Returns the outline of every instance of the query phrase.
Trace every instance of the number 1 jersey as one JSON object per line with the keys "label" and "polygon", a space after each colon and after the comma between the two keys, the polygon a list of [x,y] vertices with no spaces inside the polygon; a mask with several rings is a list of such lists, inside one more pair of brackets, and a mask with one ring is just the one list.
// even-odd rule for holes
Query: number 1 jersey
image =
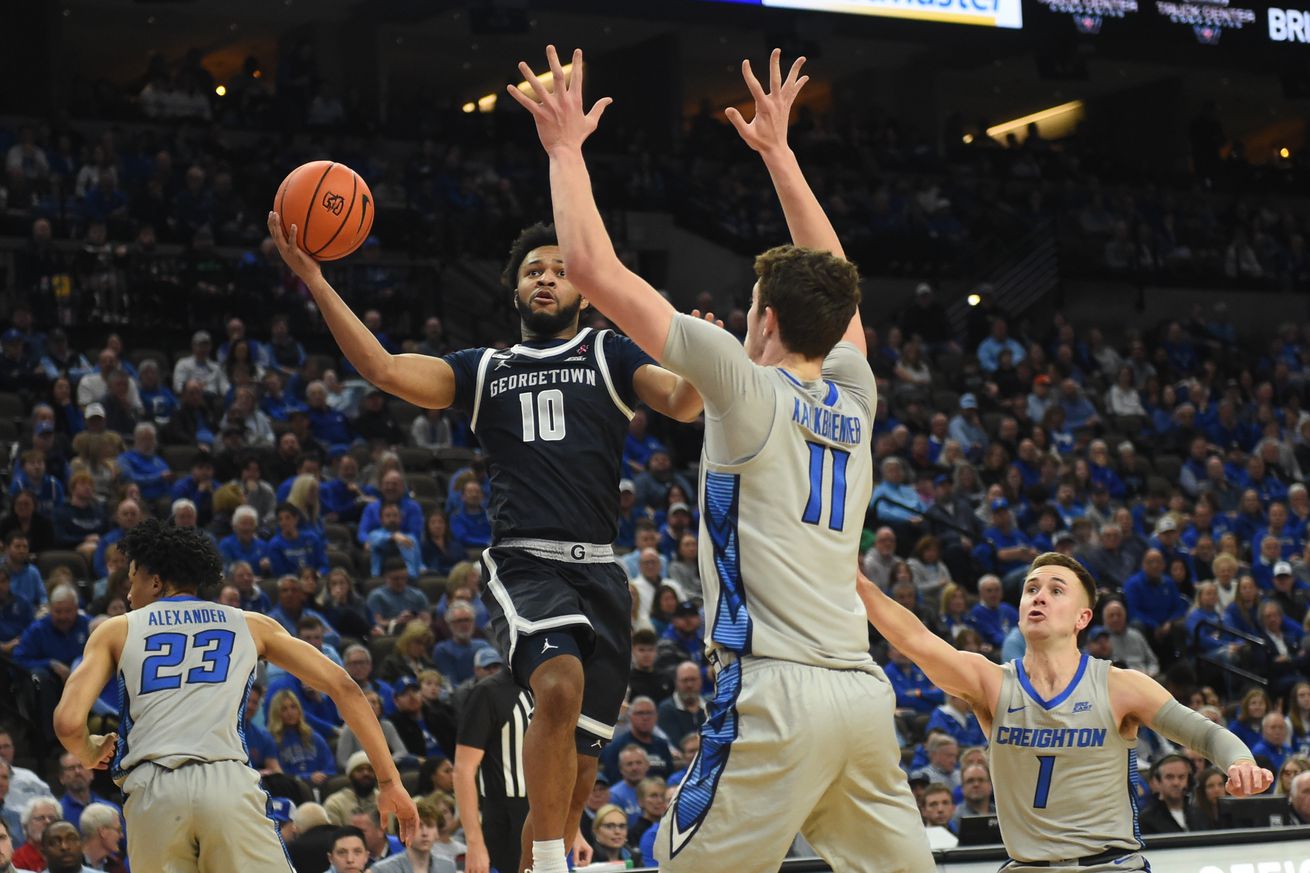
{"label": "number 1 jersey", "polygon": [[242,610],[183,595],[162,599],[127,614],[127,636],[119,662],[117,678],[121,696],[122,718],[111,774],[120,785],[134,766],[146,760],[171,769],[193,762],[248,761],[244,732],[244,711],[259,658]]}
{"label": "number 1 jersey", "polygon": [[489,510],[495,543],[509,537],[610,544],[616,539],[622,456],[629,423],[637,401],[632,381],[638,369],[654,361],[626,337],[585,328],[569,340],[525,341],[507,349],[471,349],[445,356],[456,375],[456,405],[471,413],[471,427],[489,459],[491,490]]}

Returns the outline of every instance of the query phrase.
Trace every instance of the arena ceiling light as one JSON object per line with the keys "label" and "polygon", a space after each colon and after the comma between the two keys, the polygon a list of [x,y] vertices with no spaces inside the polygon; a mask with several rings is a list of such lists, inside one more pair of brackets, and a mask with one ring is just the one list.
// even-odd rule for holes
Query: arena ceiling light
{"label": "arena ceiling light", "polygon": [[[483,96],[474,101],[466,102],[461,108],[464,113],[469,114],[474,112],[491,113],[497,104],[498,94],[492,93]],[[538,76],[547,86],[553,88],[553,71],[547,70]],[[530,87],[526,79],[518,83],[516,87],[525,94],[531,95]],[[572,63],[563,64],[562,70],[567,78],[571,73]]]}

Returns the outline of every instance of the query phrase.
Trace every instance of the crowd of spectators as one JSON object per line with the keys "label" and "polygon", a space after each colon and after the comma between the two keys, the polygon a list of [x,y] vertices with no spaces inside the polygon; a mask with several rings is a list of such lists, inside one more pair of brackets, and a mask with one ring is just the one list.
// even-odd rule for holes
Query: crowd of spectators
{"label": "crowd of spectators", "polygon": [[[449,765],[470,689],[505,668],[488,642],[476,555],[490,542],[487,469],[460,411],[422,411],[375,391],[323,342],[321,323],[262,231],[263,201],[288,159],[269,138],[231,145],[198,129],[141,127],[82,140],[72,133],[19,129],[7,154],[8,221],[19,220],[30,241],[17,257],[10,319],[0,342],[0,437],[13,445],[0,530],[0,662],[30,715],[0,734],[0,814],[31,870],[66,850],[71,822],[86,859],[116,862],[111,787],[56,753],[48,715],[93,626],[128,609],[126,569],[114,542],[148,516],[206,529],[223,555],[225,580],[207,597],[270,616],[344,667],[369,695],[412,792],[430,798],[439,854],[463,851]],[[1024,654],[1014,606],[1025,567],[1043,550],[1075,555],[1096,576],[1101,596],[1086,651],[1157,677],[1181,700],[1238,733],[1279,776],[1272,792],[1289,795],[1291,820],[1310,822],[1310,732],[1310,496],[1301,480],[1310,463],[1310,325],[1289,324],[1241,341],[1222,309],[1112,335],[1056,317],[1046,331],[1025,335],[984,305],[958,335],[926,282],[902,311],[868,318],[869,360],[880,383],[873,450],[878,473],[860,557],[867,575],[954,645],[1004,661]],[[893,124],[837,131],[808,116],[796,128],[822,196],[854,244],[898,247],[905,265],[933,259],[1005,210],[1016,227],[1059,216],[1110,253],[1122,224],[1186,230],[1196,266],[1209,271],[1225,233],[1266,232],[1253,257],[1285,286],[1300,287],[1298,216],[1237,203],[1221,215],[1212,194],[1182,198],[1147,187],[1132,198],[1077,181],[1077,153],[1031,137],[1022,148],[974,150],[1027,205],[1007,207],[985,173],[934,175],[940,157],[900,144]],[[634,594],[633,672],[628,703],[583,819],[598,858],[639,861],[696,748],[712,679],[702,646],[695,479],[701,431],[639,410],[625,445],[616,546]],[[351,825],[373,859],[396,852],[372,808],[368,765],[330,700],[270,668],[250,696],[245,720],[253,762],[271,793],[296,807],[280,813],[291,843]],[[389,245],[421,249],[449,232],[506,240],[544,196],[541,168],[513,143],[467,147],[429,139],[396,160],[347,137],[340,155],[373,181],[376,197],[430,217],[424,239],[392,235],[382,209],[377,232]],[[871,631],[870,645],[895,688],[904,766],[928,825],[956,831],[962,817],[993,814],[985,737],[965,702],[946,696]],[[721,162],[717,121],[694,118],[686,140],[700,155],[680,178],[645,154],[620,195],[665,205],[684,194],[692,212],[717,202],[718,230],[745,245],[783,240],[786,230],[745,170]],[[1205,761],[1143,729],[1138,747],[1146,831],[1222,827]],[[440,356],[449,350],[440,319],[403,320],[415,289],[368,244],[344,286],[385,348]],[[162,71],[149,84],[151,117],[203,117],[182,98],[210,86]],[[186,351],[154,348],[153,324],[190,332]],[[899,182],[849,184],[843,169],[884,169]],[[93,716],[107,730],[122,714],[108,688]],[[250,113],[274,98],[254,84]],[[733,312],[727,328],[741,336],[745,314]],[[63,237],[82,241],[75,255],[55,244]],[[937,241],[919,250],[906,233]],[[96,342],[80,352],[70,336]]]}

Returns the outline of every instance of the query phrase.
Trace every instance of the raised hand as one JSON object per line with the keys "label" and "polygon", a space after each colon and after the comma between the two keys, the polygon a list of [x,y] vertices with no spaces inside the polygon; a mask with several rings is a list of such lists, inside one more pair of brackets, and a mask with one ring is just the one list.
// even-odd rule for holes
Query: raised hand
{"label": "raised hand", "polygon": [[549,152],[556,149],[580,149],[584,141],[596,130],[600,117],[613,99],[605,97],[597,101],[588,112],[583,110],[583,55],[581,49],[575,49],[572,59],[571,77],[566,78],[554,45],[548,45],[546,52],[548,64],[553,76],[553,93],[525,62],[520,62],[518,68],[528,83],[536,99],[522,92],[514,85],[507,86],[508,94],[534,116],[538,134],[544,148]]}
{"label": "raised hand", "polygon": [[296,241],[298,228],[294,224],[287,228],[283,228],[280,217],[276,212],[270,211],[267,222],[270,235],[284,261],[300,279],[308,285],[312,280],[321,276],[321,270],[318,262],[300,248]]}
{"label": "raised hand", "polygon": [[735,107],[727,108],[726,115],[744,141],[754,150],[763,154],[768,151],[787,147],[787,130],[791,108],[799,92],[810,78],[799,73],[806,60],[803,56],[795,60],[784,82],[781,73],[781,49],[774,49],[770,57],[770,90],[766,93],[753,72],[749,60],[742,61],[742,74],[755,102],[755,114],[749,124]]}

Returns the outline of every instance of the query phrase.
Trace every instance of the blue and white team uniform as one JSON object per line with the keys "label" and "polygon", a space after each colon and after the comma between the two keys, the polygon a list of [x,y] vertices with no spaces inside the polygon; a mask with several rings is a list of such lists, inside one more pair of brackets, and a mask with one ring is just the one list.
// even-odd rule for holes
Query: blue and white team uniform
{"label": "blue and white team uniform", "polygon": [[876,389],[869,363],[854,345],[839,342],[825,358],[820,379],[804,383],[782,368],[755,365],[730,333],[681,314],[672,322],[662,361],[666,368],[687,378],[705,398],[706,424],[701,469],[700,573],[706,595],[706,644],[716,673],[714,694],[701,733],[701,746],[660,826],[654,849],[663,873],[700,873],[727,868],[744,873],[776,871],[798,831],[836,871],[934,871],[925,831],[900,763],[894,725],[895,691],[868,651],[868,620],[855,584],[859,539],[872,489],[872,426]]}
{"label": "blue and white team uniform", "polygon": [[292,868],[257,771],[250,766],[243,717],[258,663],[257,649],[242,611],[181,594],[127,613],[127,637],[119,660],[117,680],[123,704],[118,743],[110,773],[125,795],[129,855],[134,869],[154,871],[199,871],[203,873],[286,873]]}
{"label": "blue and white team uniform", "polygon": [[1069,686],[1047,701],[1032,686],[1020,659],[1002,665],[1003,677],[990,737],[989,756],[1001,837],[1011,858],[1004,871],[1028,868],[1118,871],[1149,870],[1138,825],[1136,741],[1122,738],[1111,705],[1108,680],[1111,663],[1084,655]]}
{"label": "blue and white team uniform", "polygon": [[637,397],[632,381],[639,368],[655,362],[626,337],[585,328],[570,339],[526,340],[508,349],[469,349],[444,357],[456,374],[456,405],[471,414],[470,424],[489,460],[493,545],[483,552],[484,588],[482,595],[496,642],[522,685],[553,646],[542,634],[566,630],[575,638],[584,665],[585,685],[577,736],[578,751],[596,757],[611,738],[626,690],[630,668],[631,598],[626,574],[615,560],[611,546],[617,535],[622,451]]}

